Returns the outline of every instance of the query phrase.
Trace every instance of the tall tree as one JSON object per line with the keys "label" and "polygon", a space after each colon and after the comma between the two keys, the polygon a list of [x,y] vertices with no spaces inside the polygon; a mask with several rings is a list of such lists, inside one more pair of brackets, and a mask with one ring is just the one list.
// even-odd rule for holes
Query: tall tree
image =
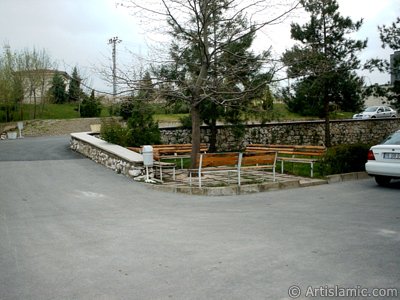
{"label": "tall tree", "polygon": [[303,25],[297,24],[291,24],[291,33],[292,39],[296,40],[297,44],[283,54],[283,60],[287,67],[288,76],[299,80],[295,97],[306,103],[311,100],[325,118],[325,146],[331,146],[329,115],[330,101],[343,105],[350,99],[345,96],[351,95],[359,105],[360,98],[359,94],[362,82],[357,76],[354,71],[360,67],[359,52],[366,47],[368,41],[356,40],[352,39],[349,35],[359,30],[362,24],[362,20],[354,22],[348,17],[342,17],[338,11],[339,6],[336,0],[299,0],[310,17],[309,21]]}
{"label": "tall tree", "polygon": [[50,90],[50,95],[52,102],[57,104],[61,104],[65,103],[67,99],[66,88],[66,84],[62,75],[58,72],[57,72],[53,75],[52,82],[49,92]]}
{"label": "tall tree", "polygon": [[[17,67],[18,53],[12,52],[7,44],[4,48],[4,52],[0,54],[0,121],[10,122],[16,119],[23,119],[22,106],[22,102],[24,95],[23,87],[21,78],[17,72]],[[17,112],[19,108],[20,114],[18,117]]]}
{"label": "tall tree", "polygon": [[81,84],[81,79],[78,73],[77,67],[74,67],[73,70],[70,81],[69,85],[68,94],[68,101],[71,102],[79,102],[81,97],[82,91],[80,86]]}
{"label": "tall tree", "polygon": [[385,59],[379,58],[372,59],[367,62],[365,68],[371,70],[378,69],[379,71],[388,73],[391,75],[393,83],[387,87],[383,87],[376,85],[368,87],[366,94],[368,95],[372,95],[386,98],[387,102],[400,110],[400,56],[398,52],[400,49],[400,17],[399,17],[388,26],[386,25],[378,26],[379,35],[382,43],[382,48],[388,47],[396,52],[391,57],[391,62]]}
{"label": "tall tree", "polygon": [[[268,4],[262,1],[209,0],[162,0],[160,9],[151,6],[153,2],[130,0],[130,5],[137,11],[141,11],[166,18],[173,41],[170,52],[173,62],[159,70],[158,78],[163,96],[182,100],[189,103],[192,123],[192,142],[191,167],[195,166],[200,144],[201,106],[203,102],[210,101],[219,105],[229,105],[233,106],[248,100],[251,96],[265,89],[266,80],[261,80],[257,70],[251,73],[251,67],[260,62],[260,58],[267,59],[267,52],[257,56],[233,51],[235,43],[248,39],[251,43],[253,35],[262,28],[279,20],[293,9],[296,5],[291,6],[286,10],[267,20],[255,21],[250,21],[246,16],[251,15],[253,20],[257,20],[256,15],[272,9]],[[228,63],[222,64],[223,56],[229,57],[233,63],[228,67]]]}
{"label": "tall tree", "polygon": [[[38,50],[34,48],[32,49],[24,49],[18,57],[18,70],[23,78],[24,86],[26,95],[29,95],[29,100],[32,105],[33,103],[33,118],[35,119],[37,115],[37,105],[40,98],[40,103],[44,104],[47,86],[48,78],[48,72],[54,68],[54,63],[48,53],[44,50]],[[43,109],[43,105],[41,106]]]}

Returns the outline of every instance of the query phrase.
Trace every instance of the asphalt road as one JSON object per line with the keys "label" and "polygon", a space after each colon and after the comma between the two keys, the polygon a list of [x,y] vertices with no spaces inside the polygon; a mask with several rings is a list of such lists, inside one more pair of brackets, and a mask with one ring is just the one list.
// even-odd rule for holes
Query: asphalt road
{"label": "asphalt road", "polygon": [[[325,286],[342,288],[353,287],[360,292],[365,287],[371,293],[373,288],[400,288],[400,186],[397,182],[390,188],[381,188],[371,179],[305,188],[229,197],[203,197],[157,192],[94,163],[68,150],[68,137],[51,138],[29,138],[11,141],[0,141],[0,299],[279,299],[289,299],[288,288],[295,285],[302,290],[301,299],[323,299],[320,294],[329,291]],[[391,299],[382,297],[370,298],[347,298],[350,299]]]}

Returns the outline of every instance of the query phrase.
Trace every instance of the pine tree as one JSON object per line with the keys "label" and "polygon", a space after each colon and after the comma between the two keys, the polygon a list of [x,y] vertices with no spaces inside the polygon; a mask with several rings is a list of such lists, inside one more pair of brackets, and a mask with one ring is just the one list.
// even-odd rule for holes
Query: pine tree
{"label": "pine tree", "polygon": [[68,101],[71,102],[76,102],[80,101],[81,96],[82,92],[81,87],[80,89],[81,79],[79,75],[76,67],[73,68],[72,76],[70,80],[68,92]]}
{"label": "pine tree", "polygon": [[52,81],[52,85],[50,89],[51,98],[53,103],[60,104],[62,104],[66,102],[67,98],[66,89],[66,85],[62,76],[57,72],[56,72],[53,77]]}
{"label": "pine tree", "polygon": [[357,54],[366,47],[368,41],[354,40],[348,36],[352,33],[358,31],[362,24],[362,20],[354,23],[350,18],[341,16],[338,10],[339,6],[336,0],[300,0],[301,3],[310,16],[309,21],[303,25],[291,24],[291,37],[298,42],[292,49],[286,51],[283,56],[283,60],[288,68],[288,77],[298,79],[295,92],[294,100],[299,102],[298,107],[308,106],[308,110],[312,110],[313,114],[318,113],[325,118],[325,140],[326,146],[330,146],[330,131],[329,118],[330,102],[336,103],[346,109],[356,109],[361,103],[361,92],[362,80],[354,73],[360,66],[360,61]]}
{"label": "pine tree", "polygon": [[[222,0],[216,1],[198,1],[198,9],[203,13],[193,16],[192,27],[183,29],[171,18],[169,22],[173,29],[172,33],[174,41],[169,52],[174,62],[169,66],[163,68],[160,73],[167,81],[176,83],[173,85],[165,85],[165,97],[171,96],[172,100],[183,99],[191,104],[192,142],[194,146],[192,153],[192,165],[194,163],[200,140],[200,125],[203,121],[211,127],[210,144],[210,151],[215,151],[217,129],[216,125],[219,118],[234,124],[241,124],[243,112],[248,108],[252,100],[260,97],[271,77],[268,72],[262,70],[262,62],[268,59],[270,53],[264,52],[256,56],[250,49],[255,38],[256,28],[251,25],[245,14],[240,13],[230,16],[233,3]],[[196,37],[199,29],[202,33]]]}
{"label": "pine tree", "polygon": [[161,143],[161,136],[159,128],[158,123],[153,120],[153,112],[151,107],[147,101],[136,98],[133,98],[132,105],[132,116],[128,119],[127,124],[129,132],[129,136],[128,141],[129,146],[137,146],[159,144]]}
{"label": "pine tree", "polygon": [[[398,109],[400,109],[400,80],[398,80],[400,72],[400,57],[397,53],[392,55],[391,62],[384,59],[372,59],[366,64],[366,68],[372,70],[376,68],[382,72],[386,72],[390,74],[394,80],[393,79],[392,85],[383,88],[378,85],[371,86],[367,89],[366,94],[386,98],[388,103]],[[396,52],[400,50],[400,16],[389,26],[384,25],[382,26],[378,26],[379,33],[383,48],[388,47]]]}
{"label": "pine tree", "polygon": [[93,89],[89,98],[87,95],[84,95],[80,109],[80,116],[83,117],[89,118],[94,117],[99,117],[101,113],[101,107],[100,103],[96,98]]}

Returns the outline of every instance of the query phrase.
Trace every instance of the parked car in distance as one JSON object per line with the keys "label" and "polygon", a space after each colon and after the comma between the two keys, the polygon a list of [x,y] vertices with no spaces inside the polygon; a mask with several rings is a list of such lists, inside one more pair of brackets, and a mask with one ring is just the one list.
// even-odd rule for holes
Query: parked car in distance
{"label": "parked car in distance", "polygon": [[400,130],[398,130],[385,139],[381,144],[373,146],[369,151],[368,156],[368,160],[365,166],[366,170],[368,174],[375,177],[375,180],[379,185],[386,186],[389,184],[392,179],[396,179],[400,178]]}
{"label": "parked car in distance", "polygon": [[353,115],[353,119],[361,119],[380,118],[396,118],[397,116],[397,111],[393,110],[391,107],[387,106],[373,106],[366,108],[363,112],[356,114]]}

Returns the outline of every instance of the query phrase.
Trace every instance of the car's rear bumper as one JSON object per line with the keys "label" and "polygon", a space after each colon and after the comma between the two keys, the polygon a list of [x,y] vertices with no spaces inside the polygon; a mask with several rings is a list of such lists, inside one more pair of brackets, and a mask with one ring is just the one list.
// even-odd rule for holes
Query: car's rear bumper
{"label": "car's rear bumper", "polygon": [[373,175],[387,176],[400,178],[400,164],[398,163],[390,163],[375,161],[368,161],[365,166],[366,168],[366,172],[370,175],[375,176]]}

